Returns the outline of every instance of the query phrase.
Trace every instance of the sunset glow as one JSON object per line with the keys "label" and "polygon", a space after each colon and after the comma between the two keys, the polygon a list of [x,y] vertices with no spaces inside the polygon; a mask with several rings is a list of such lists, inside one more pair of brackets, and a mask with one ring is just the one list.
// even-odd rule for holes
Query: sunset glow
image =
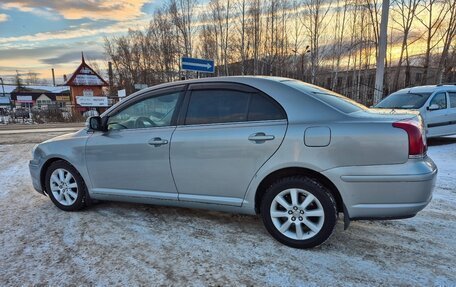
{"label": "sunset glow", "polygon": [[[55,68],[57,83],[63,82],[63,75],[73,72],[79,63],[81,50],[89,61],[98,61],[104,70],[107,60],[103,49],[104,37],[112,37],[125,34],[130,29],[141,30],[146,27],[151,19],[156,8],[165,5],[160,1],[135,0],[77,1],[59,1],[45,0],[41,1],[27,0],[3,0],[0,9],[0,76],[4,78],[6,82],[12,82],[17,72],[23,74],[30,72],[37,73],[38,77],[49,80],[51,76],[51,68]],[[401,40],[398,31],[400,21],[397,11],[390,10],[389,37],[390,43],[388,47],[387,56],[388,61],[397,61],[401,48]],[[330,44],[333,40],[333,32],[336,27],[335,20],[337,7],[335,3],[330,3],[328,7],[329,11],[324,33],[321,37],[323,44]],[[422,54],[425,50],[424,41],[418,39],[409,48],[410,56]],[[423,32],[423,27],[419,20],[415,22],[411,29],[411,38],[420,36]],[[291,40],[293,21],[302,21],[295,18],[291,12],[287,24],[290,28],[287,32]],[[200,1],[196,9],[197,14],[208,9],[208,1]],[[375,63],[375,49],[364,56],[370,59],[369,63]],[[437,36],[432,42],[437,52],[440,47],[440,40]],[[234,23],[239,21],[238,15],[234,13],[229,19]],[[202,25],[204,21],[196,16],[195,26]],[[352,59],[344,56],[342,60],[342,66]],[[306,45],[307,39],[301,35],[299,41]],[[425,12],[420,16],[426,21]],[[305,8],[299,7],[301,12]]]}

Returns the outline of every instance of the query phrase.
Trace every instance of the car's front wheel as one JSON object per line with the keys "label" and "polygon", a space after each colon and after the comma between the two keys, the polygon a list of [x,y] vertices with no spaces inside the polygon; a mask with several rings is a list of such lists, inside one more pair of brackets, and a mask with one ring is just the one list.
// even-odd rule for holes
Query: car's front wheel
{"label": "car's front wheel", "polygon": [[65,211],[76,211],[82,209],[84,205],[85,187],[83,179],[74,167],[65,161],[56,161],[51,164],[47,170],[45,178],[46,182],[46,192],[54,204],[59,208]]}
{"label": "car's front wheel", "polygon": [[260,210],[263,221],[266,228],[272,236],[280,242],[286,245],[297,248],[310,248],[321,244],[329,238],[333,231],[336,223],[337,214],[335,201],[328,189],[315,180],[304,176],[295,176],[281,179],[277,181],[268,188],[262,200]]}

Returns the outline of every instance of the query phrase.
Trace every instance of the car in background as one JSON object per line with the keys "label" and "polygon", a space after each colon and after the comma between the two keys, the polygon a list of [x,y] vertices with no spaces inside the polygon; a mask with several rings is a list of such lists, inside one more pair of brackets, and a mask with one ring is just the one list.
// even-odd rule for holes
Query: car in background
{"label": "car in background", "polygon": [[83,115],[86,118],[93,116],[98,116],[99,114],[95,109],[91,109],[89,110],[84,112]]}
{"label": "car in background", "polygon": [[427,131],[425,135],[429,138],[456,134],[456,85],[428,85],[402,89],[389,95],[373,107],[384,109],[403,109],[419,111],[423,119]]}
{"label": "car in background", "polygon": [[[351,220],[368,219],[388,219],[412,217],[430,202],[438,168],[426,154],[427,150],[420,113],[408,111],[393,114],[368,108],[340,95],[316,86],[285,78],[247,76],[243,77],[216,77],[167,83],[138,91],[99,116],[89,118],[85,129],[49,140],[36,146],[32,152],[33,157],[29,165],[34,188],[39,192],[47,195],[58,208],[67,211],[78,211],[94,200],[112,200],[206,209],[260,215],[266,228],[275,239],[289,246],[300,248],[314,247],[324,242],[333,233],[339,213],[343,213],[346,228]],[[179,221],[179,212],[171,220]]]}

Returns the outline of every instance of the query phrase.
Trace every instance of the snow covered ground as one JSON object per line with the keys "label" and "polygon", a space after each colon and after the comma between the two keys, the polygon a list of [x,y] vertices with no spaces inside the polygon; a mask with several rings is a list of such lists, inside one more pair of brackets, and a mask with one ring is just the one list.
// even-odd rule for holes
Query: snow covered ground
{"label": "snow covered ground", "polygon": [[296,250],[280,244],[270,237],[258,217],[185,209],[121,203],[102,203],[78,213],[62,212],[52,205],[49,199],[35,192],[31,185],[27,165],[33,144],[59,133],[0,135],[0,285],[135,285],[253,285],[257,286],[324,285],[395,285],[456,286],[456,137],[434,141],[428,152],[440,168],[433,200],[429,206],[412,219],[392,221],[365,221],[353,222],[348,230],[344,232],[342,222],[338,223],[336,233],[323,245],[313,250]]}

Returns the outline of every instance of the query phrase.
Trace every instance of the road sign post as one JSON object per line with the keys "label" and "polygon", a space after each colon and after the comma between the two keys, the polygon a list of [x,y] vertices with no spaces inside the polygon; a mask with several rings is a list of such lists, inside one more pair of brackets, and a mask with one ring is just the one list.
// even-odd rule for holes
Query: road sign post
{"label": "road sign post", "polygon": [[214,60],[203,59],[184,57],[182,57],[181,62],[181,68],[182,70],[199,72],[202,73],[215,73]]}

